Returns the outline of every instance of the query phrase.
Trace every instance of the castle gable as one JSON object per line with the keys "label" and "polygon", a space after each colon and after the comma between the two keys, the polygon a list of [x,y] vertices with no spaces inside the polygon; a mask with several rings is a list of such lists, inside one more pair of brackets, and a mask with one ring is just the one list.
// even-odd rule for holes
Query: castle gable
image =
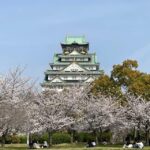
{"label": "castle gable", "polygon": [[54,78],[51,82],[52,83],[62,83],[63,81],[59,78],[58,77]]}
{"label": "castle gable", "polygon": [[69,72],[86,72],[86,69],[82,68],[82,67],[75,63],[73,63],[71,64],[62,71]]}
{"label": "castle gable", "polygon": [[82,55],[80,53],[75,50],[73,51],[68,55]]}

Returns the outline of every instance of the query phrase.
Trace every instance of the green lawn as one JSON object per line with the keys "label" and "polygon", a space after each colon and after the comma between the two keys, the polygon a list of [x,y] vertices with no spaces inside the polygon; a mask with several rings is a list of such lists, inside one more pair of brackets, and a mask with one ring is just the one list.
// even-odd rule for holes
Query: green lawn
{"label": "green lawn", "polygon": [[[91,150],[89,149],[94,150],[122,150],[124,149],[120,147],[122,146],[115,146],[111,147],[113,146],[103,147],[103,146],[92,148],[87,148],[83,145],[77,145],[63,144],[59,144],[61,145],[56,145],[51,148],[51,150],[57,150],[55,149],[62,150]],[[27,149],[26,145],[15,144],[15,145],[13,144],[9,144],[11,145],[5,145],[5,148],[0,148],[0,150],[27,150],[28,148]],[[150,150],[150,147],[144,147],[145,150]],[[130,149],[125,149],[128,150],[132,150]],[[40,149],[38,150],[42,150],[44,149]]]}

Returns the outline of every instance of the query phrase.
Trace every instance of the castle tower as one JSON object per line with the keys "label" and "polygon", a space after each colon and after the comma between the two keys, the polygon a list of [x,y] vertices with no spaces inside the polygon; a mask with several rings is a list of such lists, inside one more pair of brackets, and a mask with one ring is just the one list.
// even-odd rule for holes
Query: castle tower
{"label": "castle tower", "polygon": [[89,44],[86,40],[84,36],[67,36],[65,40],[61,45],[62,49],[62,53],[60,53],[54,54],[53,63],[50,63],[50,67],[45,73],[45,78],[43,84],[42,82],[42,86],[45,90],[46,88],[51,89],[56,89],[61,90],[64,88],[70,87],[75,85],[79,85],[83,86],[91,82],[96,79],[99,75],[103,73],[103,71],[99,69],[99,64],[96,59],[96,54],[94,53],[89,53]]}

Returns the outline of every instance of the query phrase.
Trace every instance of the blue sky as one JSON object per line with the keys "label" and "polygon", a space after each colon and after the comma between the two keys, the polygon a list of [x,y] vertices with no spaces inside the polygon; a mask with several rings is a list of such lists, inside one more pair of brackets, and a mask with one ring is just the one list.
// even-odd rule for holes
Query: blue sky
{"label": "blue sky", "polygon": [[105,70],[105,72],[109,74],[114,64],[120,64],[123,60],[131,58],[139,61],[139,70],[150,73],[150,4],[150,0],[88,0],[36,0],[0,0],[0,74],[3,74],[16,66],[27,66],[26,75],[34,78],[35,79],[39,79],[38,82],[42,81],[44,77],[44,71],[50,66],[48,65],[52,60],[54,53],[60,53],[61,49],[60,44],[64,39],[66,35],[85,35],[90,44],[90,52],[96,52],[98,60],[101,64],[101,68]]}

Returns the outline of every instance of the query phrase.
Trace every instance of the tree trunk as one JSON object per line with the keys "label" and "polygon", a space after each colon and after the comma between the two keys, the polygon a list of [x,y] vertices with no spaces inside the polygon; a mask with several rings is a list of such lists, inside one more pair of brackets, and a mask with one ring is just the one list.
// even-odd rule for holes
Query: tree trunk
{"label": "tree trunk", "polygon": [[5,145],[5,137],[7,136],[3,135],[2,136],[1,147],[3,148]]}
{"label": "tree trunk", "polygon": [[49,140],[48,138],[49,149],[52,145],[52,132],[50,131],[48,131],[48,136]]}
{"label": "tree trunk", "polygon": [[126,141],[125,140],[125,136],[123,134],[122,138],[122,142],[125,143]]}
{"label": "tree trunk", "polygon": [[100,128],[100,135],[99,140],[101,144],[102,141],[102,135],[103,131],[102,133],[102,128]]}
{"label": "tree trunk", "polygon": [[137,132],[137,140],[140,141],[141,139],[140,127]]}
{"label": "tree trunk", "polygon": [[146,130],[145,143],[148,147],[149,145],[149,130]]}
{"label": "tree trunk", "polygon": [[95,137],[95,141],[97,145],[99,144],[98,135],[98,131],[96,130],[93,131]]}
{"label": "tree trunk", "polygon": [[97,145],[99,144],[98,137],[98,136],[96,132],[95,141]]}
{"label": "tree trunk", "polygon": [[27,145],[29,148],[30,140],[30,135],[28,131],[27,136]]}
{"label": "tree trunk", "polygon": [[141,135],[140,130],[141,132],[141,121],[139,121],[138,126],[137,137],[138,141],[141,140]]}
{"label": "tree trunk", "polygon": [[150,139],[149,135],[150,133],[149,126],[150,124],[148,120],[146,121],[145,130],[145,145],[149,146],[150,142],[149,144],[149,137]]}
{"label": "tree trunk", "polygon": [[134,141],[136,141],[137,135],[137,131],[135,127],[134,128]]}
{"label": "tree trunk", "polygon": [[72,145],[74,141],[74,131],[71,131],[71,136],[70,141]]}

